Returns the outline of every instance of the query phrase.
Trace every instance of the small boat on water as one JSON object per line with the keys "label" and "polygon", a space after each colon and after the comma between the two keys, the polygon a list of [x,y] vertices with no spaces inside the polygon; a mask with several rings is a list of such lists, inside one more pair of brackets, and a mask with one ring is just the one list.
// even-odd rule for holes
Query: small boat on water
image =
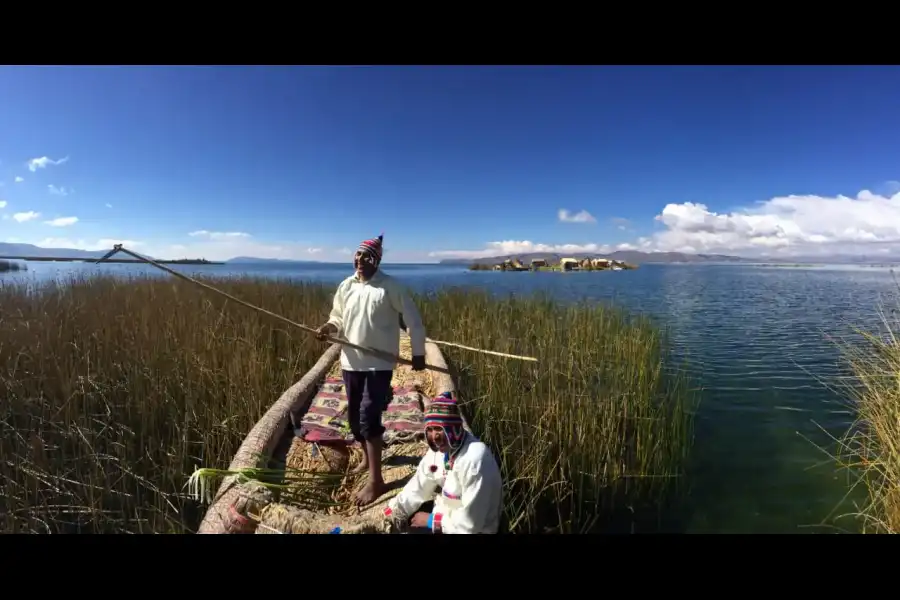
{"label": "small boat on water", "polygon": [[[340,344],[332,344],[307,373],[281,396],[248,433],[229,466],[229,474],[222,482],[203,518],[198,533],[248,534],[253,533],[399,533],[398,528],[384,517],[384,508],[410,478],[427,449],[424,439],[424,414],[432,398],[442,394],[456,395],[456,387],[450,375],[428,369],[418,372],[403,364],[397,364],[392,382],[393,397],[383,414],[385,430],[381,472],[389,490],[372,504],[357,508],[352,501],[353,492],[366,483],[368,473],[355,474],[351,471],[362,460],[362,450],[349,431],[346,396],[340,366]],[[436,344],[426,341],[426,363],[446,369],[444,356]],[[400,357],[411,358],[409,338],[401,329]]]}

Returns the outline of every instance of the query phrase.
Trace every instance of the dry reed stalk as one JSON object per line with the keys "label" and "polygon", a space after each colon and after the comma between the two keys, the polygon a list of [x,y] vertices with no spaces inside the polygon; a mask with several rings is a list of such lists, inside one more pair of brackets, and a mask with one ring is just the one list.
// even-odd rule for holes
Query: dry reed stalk
{"label": "dry reed stalk", "polygon": [[851,342],[845,340],[839,344],[853,378],[842,383],[857,418],[842,439],[838,440],[839,449],[835,461],[855,474],[850,492],[861,486],[867,497],[855,516],[859,519],[863,533],[892,534],[900,533],[900,341],[896,334],[900,325],[897,319],[892,321],[880,310],[884,331],[883,335],[856,329],[857,339]]}
{"label": "dry reed stalk", "polygon": [[[351,450],[345,446],[309,443],[295,436],[288,452],[286,463],[289,470],[294,472],[346,474],[351,465]],[[344,481],[336,478],[319,483],[319,492],[327,496],[334,502],[339,503],[345,501],[343,492]],[[299,477],[294,477],[289,475],[285,482],[294,490],[298,490],[304,487],[307,481]]]}
{"label": "dry reed stalk", "polygon": [[[281,315],[247,302],[209,284],[186,275],[123,247],[121,244],[117,244],[110,252],[97,261],[98,264],[104,262],[118,252],[124,252],[139,260],[151,265],[178,278],[202,288],[225,297],[232,301],[248,308],[277,319],[310,333],[317,333],[316,329],[288,319]],[[328,341],[387,358],[395,359],[399,362],[411,365],[408,358],[380,351],[367,347],[352,343],[347,340],[328,335],[323,337]],[[434,340],[428,340],[433,343],[446,345],[477,352],[506,358],[533,361],[537,361],[535,357],[520,356],[470,347],[457,343]],[[449,374],[449,372],[431,365],[426,365],[426,369],[435,370]]]}
{"label": "dry reed stalk", "polygon": [[[0,457],[0,530],[8,532],[196,532],[204,510],[183,492],[185,480],[198,464],[225,469],[250,431],[280,395],[322,357],[322,343],[253,311],[235,310],[230,300],[197,292],[165,277],[138,276],[125,280],[108,277],[77,277],[34,287],[12,283],[0,284]],[[416,299],[430,334],[474,347],[489,345],[504,353],[539,356],[541,363],[502,361],[448,347],[445,354],[459,374],[460,396],[473,429],[492,448],[504,472],[507,528],[515,532],[591,529],[617,505],[658,504],[656,486],[678,477],[690,434],[687,389],[665,366],[666,352],[656,327],[601,306],[567,305],[538,297],[505,299],[478,292],[446,291]],[[333,286],[248,278],[206,279],[221,290],[305,322],[327,320]]]}
{"label": "dry reed stalk", "polygon": [[380,515],[370,517],[366,519],[358,519],[349,524],[339,517],[315,512],[283,504],[271,504],[264,509],[260,515],[259,522],[256,532],[260,534],[328,534],[332,533],[351,534],[379,534],[390,533],[391,527],[390,523]]}
{"label": "dry reed stalk", "polygon": [[[266,525],[266,531],[256,531],[260,533],[326,533],[339,525],[345,532],[366,530],[374,524],[381,528],[389,527],[384,523],[383,509],[413,475],[425,449],[424,442],[392,444],[385,450],[382,469],[383,478],[390,490],[373,503],[361,508],[352,503],[353,494],[366,482],[367,474],[354,475],[347,471],[339,484],[330,490],[333,506],[314,510],[295,506],[289,501],[275,502],[262,513],[281,516],[264,518],[260,522]],[[311,518],[314,522],[304,523],[303,518]]]}

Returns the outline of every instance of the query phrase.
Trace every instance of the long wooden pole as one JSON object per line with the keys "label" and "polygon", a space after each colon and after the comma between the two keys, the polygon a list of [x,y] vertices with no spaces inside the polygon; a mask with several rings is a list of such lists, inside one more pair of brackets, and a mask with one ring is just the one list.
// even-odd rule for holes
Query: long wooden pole
{"label": "long wooden pole", "polygon": [[[131,251],[117,244],[112,251],[100,259],[98,263],[102,262],[120,251],[146,262],[179,278],[221,295],[241,305],[268,315],[286,323],[314,334],[318,334],[317,330],[247,302],[214,287],[199,281]],[[412,361],[383,351],[354,344],[344,339],[328,335],[324,338],[330,342],[337,343],[377,355],[390,360],[394,360],[400,363],[412,366]],[[452,375],[447,369],[426,364],[426,369],[437,371]]]}
{"label": "long wooden pole", "polygon": [[482,349],[471,347],[456,343],[437,340],[434,340],[430,338],[426,338],[426,340],[435,344],[459,348],[461,349],[508,358],[529,361],[537,362],[537,358],[533,357],[517,355]]}
{"label": "long wooden pole", "polygon": [[[241,305],[265,314],[298,328],[314,334],[319,332],[315,329],[307,326],[240,299],[228,293],[176,271],[151,259],[138,254],[117,243],[111,251],[98,260],[96,264],[103,262],[119,252],[123,252],[137,259],[148,263],[176,277],[223,296]],[[411,360],[380,350],[357,345],[345,339],[328,335],[324,338],[329,341],[347,346],[407,365],[412,366]],[[536,362],[537,358],[512,355],[469,347],[458,344],[433,340],[425,338],[434,343],[457,347],[468,350],[492,354],[509,358],[514,358]],[[453,375],[448,369],[426,364],[425,368],[431,370]]]}

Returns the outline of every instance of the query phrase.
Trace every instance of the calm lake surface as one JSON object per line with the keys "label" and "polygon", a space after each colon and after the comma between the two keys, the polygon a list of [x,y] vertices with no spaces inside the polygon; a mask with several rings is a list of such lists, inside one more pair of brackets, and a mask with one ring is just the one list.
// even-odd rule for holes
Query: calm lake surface
{"label": "calm lake surface", "polygon": [[[436,265],[384,265],[384,270],[403,279],[413,290],[426,292],[445,286],[474,286],[501,294],[546,291],[563,300],[611,301],[632,310],[651,315],[667,326],[677,354],[689,359],[691,375],[703,386],[688,480],[690,491],[687,513],[677,526],[680,532],[831,532],[857,529],[853,518],[840,516],[853,511],[845,476],[815,444],[835,448],[826,432],[840,437],[853,419],[841,394],[829,387],[840,383],[843,372],[838,351],[829,337],[847,336],[852,325],[879,326],[878,307],[894,308],[897,286],[888,268],[836,266],[784,268],[764,266],[706,265],[647,265],[630,272],[542,273],[469,272],[465,267]],[[185,273],[286,277],[338,284],[349,272],[349,265],[227,265],[199,267],[175,267]],[[146,265],[92,265],[80,263],[29,263],[27,272],[0,274],[0,281],[55,278],[77,272],[170,275]]]}

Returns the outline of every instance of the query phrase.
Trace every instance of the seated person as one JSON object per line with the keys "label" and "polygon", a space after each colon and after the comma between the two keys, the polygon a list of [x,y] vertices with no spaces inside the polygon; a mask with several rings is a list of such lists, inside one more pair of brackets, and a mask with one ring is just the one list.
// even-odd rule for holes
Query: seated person
{"label": "seated person", "polygon": [[[421,460],[414,475],[398,495],[391,500],[384,511],[385,517],[404,524],[408,522],[411,528],[446,534],[497,534],[499,529],[502,493],[502,481],[499,467],[487,445],[465,430],[458,406],[448,392],[433,400],[425,415],[426,441],[430,449]],[[427,501],[434,501],[434,507],[430,514],[419,510]]]}

